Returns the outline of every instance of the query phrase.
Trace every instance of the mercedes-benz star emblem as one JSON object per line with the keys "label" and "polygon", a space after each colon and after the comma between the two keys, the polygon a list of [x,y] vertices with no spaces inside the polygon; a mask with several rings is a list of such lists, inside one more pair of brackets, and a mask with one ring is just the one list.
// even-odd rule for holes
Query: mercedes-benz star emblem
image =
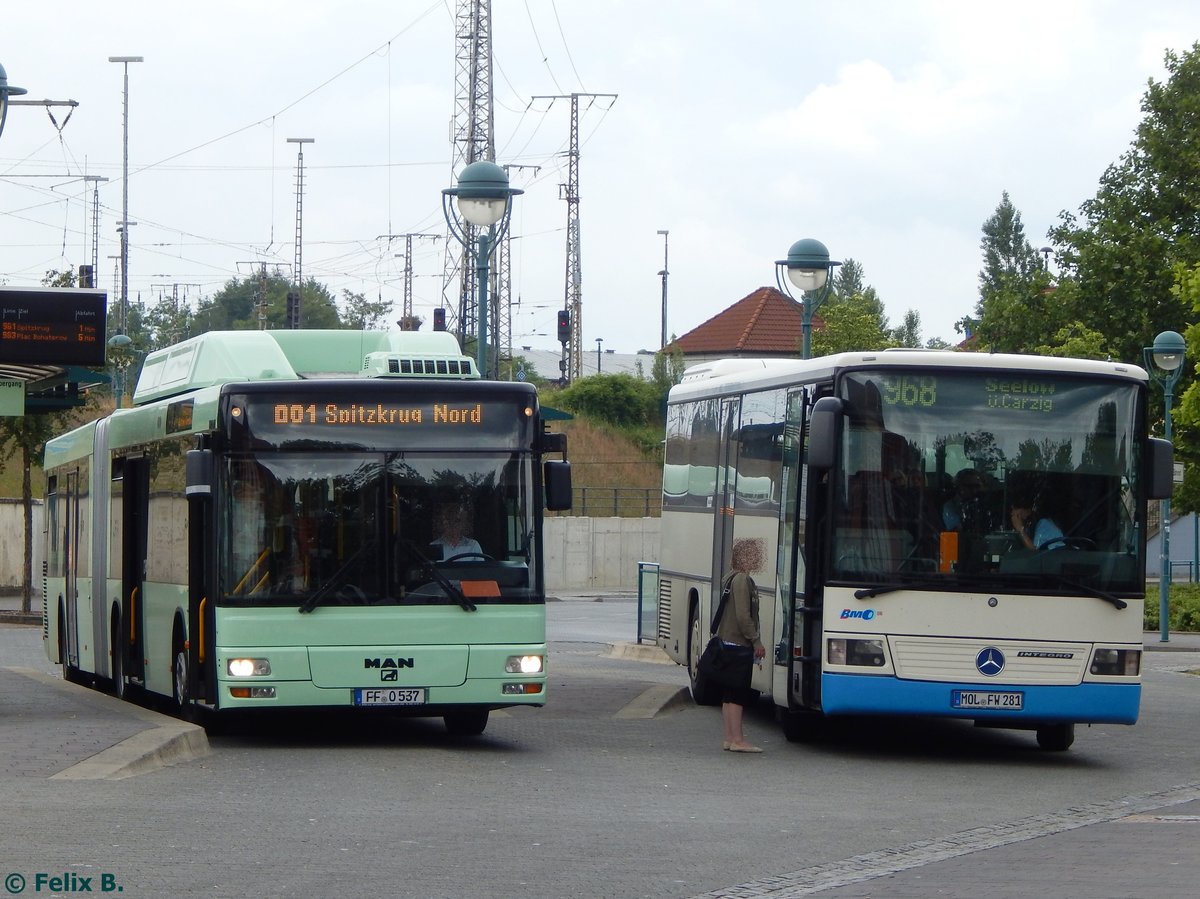
{"label": "mercedes-benz star emblem", "polygon": [[977,654],[975,662],[978,671],[986,677],[995,677],[1001,673],[1005,665],[1005,658],[1002,652],[994,647],[986,647]]}

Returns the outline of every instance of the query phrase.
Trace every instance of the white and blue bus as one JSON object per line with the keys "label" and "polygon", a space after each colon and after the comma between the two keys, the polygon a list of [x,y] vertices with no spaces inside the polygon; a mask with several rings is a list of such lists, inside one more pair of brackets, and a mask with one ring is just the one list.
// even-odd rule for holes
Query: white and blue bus
{"label": "white and blue bus", "polygon": [[717,702],[717,692],[697,675],[697,659],[707,639],[715,595],[735,540],[761,540],[765,570],[755,572],[767,660],[753,675],[753,687],[773,700],[787,737],[799,739],[812,715],[920,715],[970,719],[980,725],[1036,730],[1039,746],[1060,751],[1072,745],[1075,723],[1134,723],[1139,715],[1147,500],[1170,495],[1171,446],[1147,435],[1147,374],[1137,365],[1011,355],[892,350],[837,355],[807,361],[734,359],[693,366],[669,395],[666,431],[657,641],[674,660],[689,667],[693,696],[700,703]]}
{"label": "white and blue bus", "polygon": [[[353,706],[443,718],[452,733],[480,733],[494,708],[546,703],[545,594],[542,555],[543,509],[570,506],[570,474],[563,435],[546,433],[535,389],[527,384],[484,381],[449,333],[294,330],[211,332],[147,356],[133,396],[133,405],[51,440],[46,447],[45,649],[69,678],[103,684],[123,696],[128,688],[169,698],[181,709],[225,710]],[[456,521],[453,540],[438,529],[448,520]]]}

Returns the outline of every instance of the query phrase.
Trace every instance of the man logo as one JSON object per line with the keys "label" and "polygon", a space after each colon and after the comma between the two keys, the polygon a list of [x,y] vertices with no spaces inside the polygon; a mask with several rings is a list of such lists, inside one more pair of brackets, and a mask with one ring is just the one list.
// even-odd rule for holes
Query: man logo
{"label": "man logo", "polygon": [[398,669],[384,669],[380,671],[380,676],[381,682],[398,682]]}
{"label": "man logo", "polygon": [[996,677],[1003,671],[1005,664],[1005,658],[1002,652],[994,647],[987,647],[979,652],[976,658],[975,663],[978,671],[986,677]]}

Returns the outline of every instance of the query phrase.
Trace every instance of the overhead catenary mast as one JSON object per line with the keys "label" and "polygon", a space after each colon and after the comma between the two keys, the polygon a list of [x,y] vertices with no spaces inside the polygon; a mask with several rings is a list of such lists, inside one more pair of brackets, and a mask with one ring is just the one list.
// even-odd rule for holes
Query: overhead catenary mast
{"label": "overhead catenary mast", "polygon": [[560,195],[567,203],[567,226],[566,269],[564,308],[570,312],[570,338],[567,350],[567,370],[566,375],[568,383],[582,376],[582,292],[579,173],[579,137],[578,133],[579,101],[581,97],[592,99],[605,98],[616,99],[617,94],[572,93],[568,95],[546,95],[533,97],[533,99],[569,99],[571,102],[567,184],[560,185]]}
{"label": "overhead catenary mast", "polygon": [[302,274],[302,244],[304,176],[303,144],[315,142],[313,138],[287,138],[287,143],[294,143],[298,145],[296,181],[296,211],[294,257],[294,290],[288,294],[286,312],[286,328],[299,330],[301,322],[301,301],[304,284]]}
{"label": "overhead catenary mast", "polygon": [[[495,162],[495,145],[492,89],[491,0],[459,0],[456,15],[456,67],[455,108],[451,134],[452,144],[451,179],[468,164],[482,160]],[[478,244],[477,229],[464,223],[465,242],[461,244],[447,235],[443,285],[443,305],[450,319],[447,326],[457,334],[461,343],[474,339],[478,332],[475,274],[468,248]]]}

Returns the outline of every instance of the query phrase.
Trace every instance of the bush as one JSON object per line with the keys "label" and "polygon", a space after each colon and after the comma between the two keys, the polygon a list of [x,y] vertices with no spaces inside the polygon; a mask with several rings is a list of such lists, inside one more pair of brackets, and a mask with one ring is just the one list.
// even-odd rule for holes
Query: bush
{"label": "bush", "polygon": [[[1200,632],[1200,583],[1171,584],[1168,595],[1168,623],[1170,631],[1181,632]],[[1159,592],[1157,583],[1147,584],[1144,612],[1144,631],[1160,631],[1160,609]]]}

